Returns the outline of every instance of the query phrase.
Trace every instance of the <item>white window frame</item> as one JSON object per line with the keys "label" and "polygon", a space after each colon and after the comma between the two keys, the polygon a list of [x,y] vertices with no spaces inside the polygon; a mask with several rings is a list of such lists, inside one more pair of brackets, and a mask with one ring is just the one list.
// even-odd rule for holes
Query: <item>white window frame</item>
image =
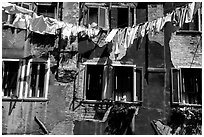
{"label": "white window frame", "polygon": [[[18,90],[19,86],[19,83],[18,82],[20,78],[20,75],[19,74],[21,70],[21,67],[19,66],[18,74],[17,79],[16,92],[17,96],[19,96],[19,88]],[[2,64],[4,61],[8,61],[15,62],[13,61],[17,62],[20,62],[20,59],[2,59]],[[4,96],[4,93],[2,89],[2,98],[10,98],[12,97]],[[3,71],[3,70],[2,69],[2,71]],[[2,77],[3,79],[3,76]],[[2,82],[3,82],[3,81],[2,80]],[[2,88],[3,88],[3,87],[2,86]]]}
{"label": "white window frame", "polygon": [[[16,90],[17,88],[16,94],[17,92],[18,99],[40,99],[47,99],[48,93],[49,80],[50,68],[50,59],[46,60],[48,61],[38,62],[40,63],[44,63],[45,65],[45,69],[47,69],[46,74],[45,72],[44,87],[44,91],[43,91],[45,96],[43,97],[28,97],[30,87],[29,82],[31,79],[30,75],[31,69],[30,69],[32,61],[33,62],[35,63],[36,61],[31,59],[29,60],[27,65],[25,65],[26,60],[14,59],[2,59],[2,61],[22,61],[23,65],[20,65],[19,68],[17,80],[17,85]],[[3,93],[2,99],[3,98],[12,98],[10,97],[5,97]],[[25,81],[19,81],[22,80],[25,79]]]}
{"label": "white window frame", "polygon": [[[110,67],[115,67],[119,66],[126,67],[132,67],[133,71],[133,92],[132,90],[133,94],[132,94],[133,96],[133,100],[130,102],[142,102],[143,100],[143,68],[141,67],[136,67],[136,65],[122,64],[121,64],[114,63],[109,66]],[[107,62],[102,63],[90,62],[84,62],[83,65],[85,65],[84,73],[83,90],[83,99],[87,101],[97,101],[95,100],[88,100],[86,97],[86,92],[87,92],[86,90],[87,86],[86,88],[87,82],[87,65],[102,65],[104,66],[104,70],[107,65],[108,67]],[[136,72],[138,69],[141,70],[141,76],[142,74],[141,83],[141,88],[140,95],[137,95],[137,78],[136,80],[137,75]],[[106,94],[104,93],[103,92],[108,88],[104,85],[106,85],[109,83],[105,83],[104,79],[103,77],[102,87],[102,94]],[[112,94],[112,98],[110,99],[114,99],[112,100],[116,101],[115,99],[114,92],[116,91],[114,91],[110,94]],[[114,84],[114,74],[112,74],[112,81]],[[102,95],[102,99],[107,99],[103,97],[105,96]],[[104,72],[102,73],[108,73],[106,72],[102,71]],[[114,85],[112,90],[114,90]],[[127,102],[129,101],[124,101]],[[104,89],[105,87],[106,89]]]}
{"label": "white window frame", "polygon": [[[133,92],[132,90],[133,94],[133,100],[130,102],[134,102],[138,101],[136,89],[137,84],[136,83],[136,65],[121,64],[112,64],[113,67],[132,67],[133,71]],[[122,100],[118,100],[116,101],[120,101]],[[114,87],[116,86],[115,84]],[[115,90],[114,93],[115,95]],[[115,98],[115,96],[113,97]],[[113,99],[115,100],[117,99]],[[115,80],[115,77],[114,78]]]}
{"label": "white window frame", "polygon": [[[190,68],[186,66],[180,66],[176,68],[171,68],[171,101],[173,105],[176,104],[189,106],[193,105],[191,106],[200,106],[200,104],[192,104],[181,101],[183,100],[182,97],[183,99],[182,92],[183,88],[182,79],[182,73],[181,69],[201,69],[202,71],[202,67],[192,67]],[[173,84],[174,82],[174,78],[173,73],[174,75],[173,71],[175,70],[179,72],[175,73],[178,75],[176,76],[178,80],[177,82],[177,86],[178,92],[177,90],[178,101],[175,101],[174,98],[174,91],[175,87],[174,89],[175,85]]]}

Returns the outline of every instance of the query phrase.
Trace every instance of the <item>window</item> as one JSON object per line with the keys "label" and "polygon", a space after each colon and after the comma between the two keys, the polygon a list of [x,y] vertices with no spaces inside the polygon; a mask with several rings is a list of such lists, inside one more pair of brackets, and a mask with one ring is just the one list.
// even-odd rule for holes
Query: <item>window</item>
{"label": "window", "polygon": [[132,26],[134,23],[134,9],[132,8],[129,9],[128,7],[121,8],[117,8],[113,7],[115,8],[111,8],[111,28],[124,28],[130,26]]}
{"label": "window", "polygon": [[30,88],[29,92],[28,97],[45,97],[45,92],[44,88],[46,75],[46,64],[44,63],[40,63],[32,62],[30,67],[30,71],[31,77],[29,81]]}
{"label": "window", "polygon": [[47,2],[49,3],[44,2],[46,3],[37,3],[37,13],[46,17],[55,18],[57,18],[56,11],[57,3],[54,2],[52,3]]}
{"label": "window", "polygon": [[202,69],[200,68],[183,68],[177,69],[173,68],[171,71],[171,75],[172,95],[172,103],[183,104],[192,104],[201,105],[202,103]]}
{"label": "window", "polygon": [[9,97],[15,96],[19,98],[19,99],[28,98],[47,98],[48,87],[49,77],[49,70],[50,62],[49,60],[41,62],[37,62],[32,60],[20,60],[16,59],[16,60],[7,59],[3,59],[3,66],[2,64],[3,69],[2,86],[3,95],[4,99],[6,97],[11,98]]}
{"label": "window", "polygon": [[184,23],[181,29],[179,30],[190,31],[202,31],[202,13],[200,7],[196,12],[196,14],[195,12],[193,18],[192,22],[188,23]]}
{"label": "window", "polygon": [[3,61],[2,64],[2,88],[3,96],[6,97],[16,96],[18,95],[17,92],[17,83],[19,76],[19,74],[18,76],[20,70],[19,69],[19,60],[14,60],[10,61]]}
{"label": "window", "polygon": [[102,65],[87,65],[86,70],[87,70],[86,75],[86,81],[87,79],[86,86],[86,99],[89,100],[102,100],[102,90],[103,78],[103,74],[104,66]]}
{"label": "window", "polygon": [[[104,7],[100,7],[100,6],[98,7],[89,7],[88,10],[87,23],[90,24],[95,23],[93,22],[97,23],[98,27],[105,29],[108,29],[109,27],[109,21],[108,17],[109,19],[108,12],[108,8]],[[87,25],[86,23],[85,25]]]}
{"label": "window", "polygon": [[120,66],[115,65],[111,66],[105,65],[100,65],[86,64],[85,74],[84,81],[84,99],[87,100],[97,100],[110,99],[116,101],[128,101],[126,102],[142,101],[143,80],[143,73],[142,68],[136,68],[135,65],[118,65]]}

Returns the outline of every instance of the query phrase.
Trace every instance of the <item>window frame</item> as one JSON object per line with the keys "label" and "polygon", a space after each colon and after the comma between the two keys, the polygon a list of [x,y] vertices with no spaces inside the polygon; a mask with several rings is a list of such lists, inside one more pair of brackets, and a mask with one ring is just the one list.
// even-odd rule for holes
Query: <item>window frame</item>
{"label": "window frame", "polygon": [[[123,102],[132,103],[136,102],[141,103],[143,102],[143,92],[144,82],[143,84],[144,77],[143,68],[141,67],[136,67],[136,65],[122,64],[111,64],[109,65],[105,63],[88,62],[84,62],[83,65],[85,65],[84,71],[83,90],[83,100],[86,101],[92,102],[96,102],[98,100],[90,100],[86,98],[87,86],[86,88],[87,82],[87,65],[102,65],[104,66],[103,73],[104,76],[104,73],[108,73],[106,69],[105,71],[105,67],[108,67],[108,71],[110,71],[110,67],[118,67],[116,66],[125,67],[132,67],[133,73],[133,87],[132,96],[132,100],[131,102],[125,101]],[[141,74],[140,84],[141,88],[140,91],[137,92],[137,85],[138,87],[137,80],[137,71],[142,71],[140,72]],[[108,84],[109,81],[103,80],[106,78],[103,78],[102,85],[102,95],[104,92],[104,85]],[[112,72],[112,77],[110,78],[109,76],[109,79],[112,79],[113,84],[112,89],[113,91],[115,87],[114,80],[114,68]],[[113,101],[116,101],[115,96],[114,90],[112,93],[108,93],[111,94],[112,94]],[[139,92],[140,92],[140,96],[138,95],[139,96],[138,99],[136,97],[138,93]],[[101,96],[102,100],[104,98],[101,94],[102,98]],[[106,82],[108,83],[103,83]],[[134,84],[135,83],[137,84]]]}
{"label": "window frame", "polygon": [[[19,64],[17,79],[16,85],[17,83],[16,88],[16,95],[19,96],[18,87],[19,89],[18,85],[19,87],[19,83],[18,82],[20,78],[19,72],[21,71],[21,68]],[[14,62],[19,62],[20,65],[20,60],[21,59],[2,59],[2,63],[5,61]],[[9,96],[4,96],[4,92],[2,89],[2,98],[12,98]],[[4,72],[4,70],[1,71]],[[2,81],[3,84],[3,79]],[[3,78],[3,74],[2,77]],[[2,66],[3,66],[4,65],[2,65]],[[2,88],[3,90],[3,87]]]}
{"label": "window frame", "polygon": [[[192,67],[190,68],[185,66],[181,66],[177,68],[171,68],[170,72],[171,70],[170,76],[171,74],[171,103],[172,105],[187,106],[194,106],[198,107],[202,106],[202,104],[190,103],[188,103],[182,102],[183,98],[182,91],[183,91],[182,76],[182,69],[201,69],[202,72],[202,67]],[[176,83],[178,84],[174,85],[174,79],[175,77],[173,76],[174,72],[172,71],[177,71],[176,74],[177,79]],[[175,98],[177,98],[177,101],[174,100],[174,96],[175,96],[174,92],[177,92],[177,96],[179,96]],[[177,91],[175,91],[175,87],[177,87],[177,89],[176,89]]]}
{"label": "window frame", "polygon": [[[194,33],[202,33],[202,14],[201,10],[202,10],[200,7],[194,15],[194,16],[198,16],[196,17],[198,21],[197,24],[196,24],[192,22],[187,23],[185,24],[189,24],[188,29],[184,29],[183,27],[176,31],[177,34],[184,33],[191,33],[189,34]],[[199,28],[195,29],[190,29],[190,24],[193,24],[197,26]],[[185,23],[184,21],[184,23],[183,26]]]}
{"label": "window frame", "polygon": [[[33,59],[29,59],[26,64],[26,60],[24,59],[2,59],[2,63],[4,61],[19,61],[19,67],[17,81],[17,89],[16,93],[18,98],[14,100],[16,100],[16,101],[20,100],[31,101],[31,100],[36,101],[44,101],[48,100],[48,91],[49,83],[50,65],[50,59],[49,59],[45,61],[37,61]],[[43,92],[45,96],[43,97],[29,97],[27,96],[29,92],[30,87],[29,82],[31,78],[30,75],[31,68],[31,64],[32,62],[37,63],[44,63],[45,65],[45,75]],[[10,97],[3,96],[4,94],[2,96],[2,100],[8,101],[13,99]]]}

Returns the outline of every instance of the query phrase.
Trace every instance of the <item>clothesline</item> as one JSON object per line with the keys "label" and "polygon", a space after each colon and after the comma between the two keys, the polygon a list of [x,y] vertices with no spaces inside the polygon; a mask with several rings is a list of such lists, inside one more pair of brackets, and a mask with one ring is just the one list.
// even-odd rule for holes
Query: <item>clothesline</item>
{"label": "clothesline", "polygon": [[[44,34],[46,33],[51,34],[56,34],[57,30],[61,28],[62,28],[62,32],[63,38],[68,37],[68,38],[72,35],[76,36],[79,32],[83,31],[88,34],[89,37],[94,38],[94,36],[98,36],[99,29],[94,29],[90,27],[87,28],[70,24],[50,18],[41,16],[37,16],[37,14],[26,9],[27,12],[23,12],[18,10],[11,10],[13,9],[17,9],[12,7],[20,7],[13,4],[8,3],[3,5],[3,8],[8,11],[14,13],[12,14],[16,13],[16,17],[13,23],[14,27],[24,29],[28,29],[37,33]],[[124,29],[128,30],[126,34],[130,33],[131,30],[131,35],[135,33],[136,35],[139,30],[141,30],[141,36],[143,36],[148,33],[153,33],[151,34],[157,33],[162,30],[166,22],[171,22],[171,21],[179,23],[179,27],[183,26],[184,20],[184,19],[187,15],[188,12],[188,18],[185,19],[185,23],[191,22],[194,8],[195,4],[195,2],[188,4],[184,7],[177,8],[171,13],[166,15],[165,17],[161,17],[156,19],[152,21],[141,23],[135,26],[123,28]],[[113,34],[109,33],[111,34],[106,38],[107,42],[109,42],[114,38]],[[24,13],[33,13],[33,18],[29,15]],[[175,16],[173,21],[172,16]],[[132,38],[137,38],[135,37],[130,36]],[[182,20],[178,20],[179,17]],[[133,40],[131,39],[131,44]],[[111,31],[115,31],[117,30],[113,30]],[[112,37],[111,39],[108,37]],[[120,30],[119,27],[118,30]]]}

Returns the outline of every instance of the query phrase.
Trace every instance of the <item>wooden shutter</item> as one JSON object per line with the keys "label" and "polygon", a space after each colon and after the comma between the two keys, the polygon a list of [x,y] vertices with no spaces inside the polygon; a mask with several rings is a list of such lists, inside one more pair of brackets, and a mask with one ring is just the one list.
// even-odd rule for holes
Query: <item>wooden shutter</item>
{"label": "wooden shutter", "polygon": [[134,79],[135,90],[137,90],[133,92],[136,92],[136,99],[134,96],[135,99],[132,101],[143,101],[143,87],[144,83],[143,85],[144,77],[143,75],[144,71],[143,73],[143,68],[135,68],[134,71],[135,75],[134,73],[135,76],[134,77],[135,81]]}
{"label": "wooden shutter", "polygon": [[172,103],[180,103],[181,98],[181,94],[179,93],[183,90],[181,90],[181,86],[179,85],[181,85],[180,81],[181,83],[180,78],[181,78],[180,73],[180,69],[172,68],[171,71],[171,97]]}
{"label": "wooden shutter", "polygon": [[108,8],[103,7],[99,7],[98,12],[98,25],[99,27],[107,30],[108,28],[109,30],[109,21],[108,17],[109,19],[108,12]]}
{"label": "wooden shutter", "polygon": [[111,8],[111,28],[119,28],[117,26],[118,16],[118,12],[117,8]]}

